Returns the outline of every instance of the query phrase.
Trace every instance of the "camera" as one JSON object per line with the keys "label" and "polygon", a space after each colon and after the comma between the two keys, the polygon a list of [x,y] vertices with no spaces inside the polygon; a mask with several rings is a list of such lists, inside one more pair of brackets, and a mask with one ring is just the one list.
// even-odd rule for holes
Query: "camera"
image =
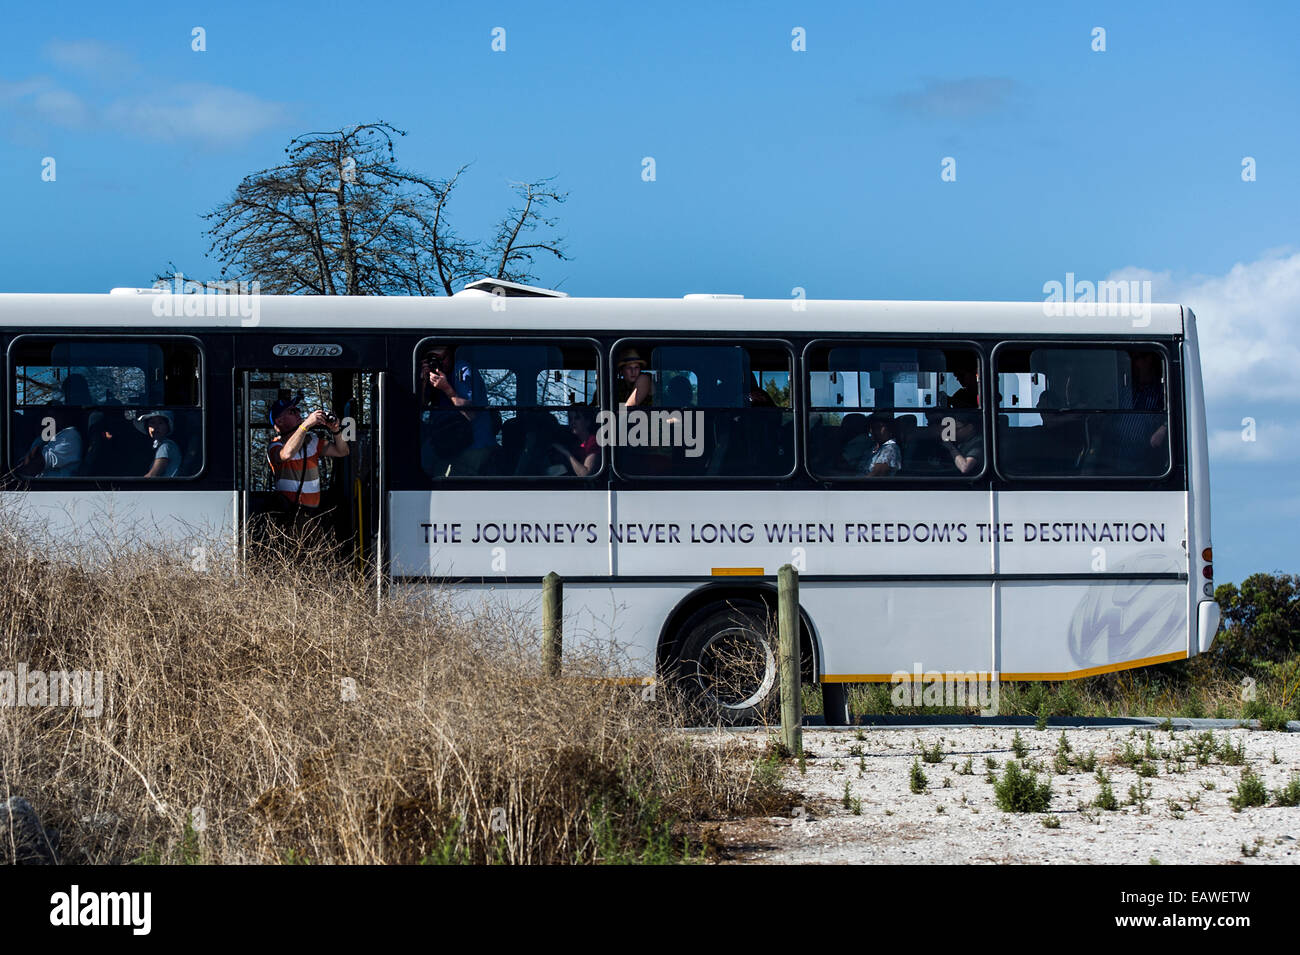
{"label": "camera", "polygon": [[328,435],[332,434],[332,427],[338,423],[339,419],[334,413],[328,410],[321,409],[322,421],[318,424],[310,428],[311,432],[323,435]]}

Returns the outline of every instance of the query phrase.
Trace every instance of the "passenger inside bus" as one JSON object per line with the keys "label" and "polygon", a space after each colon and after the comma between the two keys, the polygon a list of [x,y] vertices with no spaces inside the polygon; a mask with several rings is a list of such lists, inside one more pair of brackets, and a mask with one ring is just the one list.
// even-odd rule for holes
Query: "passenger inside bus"
{"label": "passenger inside bus", "polygon": [[76,410],[62,406],[50,406],[45,415],[53,432],[52,438],[47,441],[38,436],[15,468],[18,474],[25,477],[71,477],[77,474],[82,460],[83,446],[82,438],[74,423],[80,416]]}
{"label": "passenger inside bus", "polygon": [[1130,351],[1131,384],[1125,388],[1122,403],[1125,408],[1147,414],[1114,415],[1110,435],[1113,457],[1118,461],[1127,461],[1141,471],[1159,471],[1164,469],[1165,445],[1167,438],[1167,426],[1162,416],[1149,413],[1164,411],[1164,390],[1159,355],[1150,351]]}
{"label": "passenger inside bus", "polygon": [[1000,349],[998,363],[998,436],[1002,466],[1008,475],[1043,475],[1158,476],[1169,467],[1168,412],[1165,404],[1164,365],[1160,352],[1151,347],[1126,349],[1107,347],[1072,348],[1027,346]]}
{"label": "passenger inside bus", "polygon": [[140,474],[145,469],[144,438],[132,425],[119,407],[107,410],[95,410],[89,416],[87,430],[88,444],[81,472],[83,476],[99,477],[116,476],[132,476]]}
{"label": "passenger inside bus", "polygon": [[[860,442],[864,445],[869,444],[863,453],[858,453],[849,458],[851,463],[855,463],[857,472],[869,477],[884,477],[896,475],[902,467],[902,453],[894,437],[895,423],[893,415],[877,411],[866,419],[868,439],[855,438],[853,443]],[[850,450],[846,447],[846,458]]]}
{"label": "passenger inside bus", "polygon": [[427,472],[449,477],[482,474],[490,453],[496,446],[491,415],[483,408],[487,403],[486,391],[481,375],[468,361],[456,357],[450,345],[438,343],[428,349],[421,362],[422,405],[428,413],[422,417],[421,456]]}
{"label": "passenger inside bus", "polygon": [[[14,347],[13,360],[17,369],[12,436],[13,450],[27,476],[99,478],[185,477],[195,474],[202,468],[203,413],[200,406],[198,350],[190,342],[149,343],[99,340],[42,342],[34,339]],[[142,415],[152,415],[158,434],[151,436]],[[167,463],[153,468],[161,448]],[[50,418],[57,418],[56,433],[52,432]]]}
{"label": "passenger inside bus", "polygon": [[63,404],[70,407],[82,408],[92,405],[93,401],[87,381],[84,375],[77,373],[72,373],[65,378],[62,386]]}
{"label": "passenger inside bus", "polygon": [[[595,440],[599,400],[598,355],[587,342],[487,342],[457,344],[437,343],[422,352],[416,383],[420,397],[421,467],[430,478],[587,476],[600,470],[600,457],[591,463],[588,446]],[[457,400],[446,395],[446,388],[451,388]],[[449,365],[451,382],[446,382]]]}
{"label": "passenger inside bus", "polygon": [[168,477],[176,476],[182,464],[182,457],[179,445],[172,438],[174,419],[171,411],[155,411],[143,414],[136,419],[135,426],[141,433],[147,434],[152,441],[153,459],[149,469],[143,476],[147,478]]}
{"label": "passenger inside bus", "polygon": [[629,347],[622,350],[619,354],[616,366],[616,400],[618,404],[633,407],[647,408],[653,404],[654,394],[654,386],[652,376],[644,370],[647,363],[637,349]]}
{"label": "passenger inside bus", "polygon": [[674,410],[678,410],[692,406],[694,402],[692,387],[688,377],[684,375],[675,375],[668,380],[663,393],[663,406]]}
{"label": "passenger inside bus", "polygon": [[554,442],[551,447],[568,461],[571,472],[577,476],[588,476],[599,469],[600,449],[597,440],[594,415],[589,407],[574,405],[568,412],[571,433],[578,444],[575,454],[565,442]]}
{"label": "passenger inside bus", "polygon": [[983,438],[977,414],[967,411],[954,411],[950,414],[954,421],[955,440],[941,442],[949,456],[953,466],[960,475],[974,475],[979,473],[983,466],[984,455]]}
{"label": "passenger inside bus", "polygon": [[979,384],[977,363],[974,354],[957,352],[954,366],[950,370],[961,387],[946,398],[946,406],[955,409],[974,409],[980,407],[979,394]]}

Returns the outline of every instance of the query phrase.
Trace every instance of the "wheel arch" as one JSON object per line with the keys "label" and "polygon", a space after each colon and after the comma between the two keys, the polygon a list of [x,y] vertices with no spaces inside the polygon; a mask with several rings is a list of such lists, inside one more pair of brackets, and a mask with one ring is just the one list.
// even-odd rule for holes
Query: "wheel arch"
{"label": "wheel arch", "polygon": [[[764,581],[741,583],[730,581],[705,584],[697,588],[679,600],[667,616],[659,633],[656,657],[657,672],[661,675],[675,658],[685,622],[700,609],[713,604],[723,604],[732,599],[757,599],[767,605],[775,615],[778,603],[778,596],[775,584]],[[817,631],[802,601],[799,608],[801,668],[805,682],[820,683],[822,654]]]}

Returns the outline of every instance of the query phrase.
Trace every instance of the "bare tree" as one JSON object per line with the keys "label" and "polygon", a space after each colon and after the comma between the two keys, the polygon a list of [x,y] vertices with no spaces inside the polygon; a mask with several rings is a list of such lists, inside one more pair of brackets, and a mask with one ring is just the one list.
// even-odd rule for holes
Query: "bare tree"
{"label": "bare tree", "polygon": [[289,142],[286,163],[246,176],[227,202],[205,215],[212,244],[207,253],[222,262],[221,282],[204,283],[211,288],[230,281],[259,282],[261,291],[268,294],[423,295],[451,294],[468,279],[485,276],[513,281],[530,281],[537,254],[566,258],[548,210],[568,197],[554,190],[549,179],[511,184],[518,198],[498,225],[495,236],[488,244],[462,239],[449,222],[448,201],[466,166],[446,179],[434,179],[400,168],[394,156],[394,137],[407,134],[382,121],[325,133],[308,133]]}

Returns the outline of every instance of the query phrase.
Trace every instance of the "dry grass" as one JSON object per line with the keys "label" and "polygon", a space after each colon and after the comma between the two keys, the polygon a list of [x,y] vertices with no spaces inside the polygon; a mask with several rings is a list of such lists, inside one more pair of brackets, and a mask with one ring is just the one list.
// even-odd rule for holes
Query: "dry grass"
{"label": "dry grass", "polygon": [[773,808],[785,798],[739,744],[694,741],[675,733],[672,707],[601,679],[617,669],[617,660],[566,651],[564,679],[542,680],[534,632],[507,612],[489,609],[470,619],[452,612],[443,596],[377,595],[366,582],[330,565],[323,553],[263,554],[240,571],[226,559],[194,571],[187,555],[137,545],[97,558],[62,552],[9,524],[0,540],[0,670],[103,670],[106,700],[98,718],[69,707],[0,707],[0,796],[25,795],[60,836],[63,861],[93,863],[148,861],[368,863],[461,862],[549,863],[674,860],[699,821]]}

